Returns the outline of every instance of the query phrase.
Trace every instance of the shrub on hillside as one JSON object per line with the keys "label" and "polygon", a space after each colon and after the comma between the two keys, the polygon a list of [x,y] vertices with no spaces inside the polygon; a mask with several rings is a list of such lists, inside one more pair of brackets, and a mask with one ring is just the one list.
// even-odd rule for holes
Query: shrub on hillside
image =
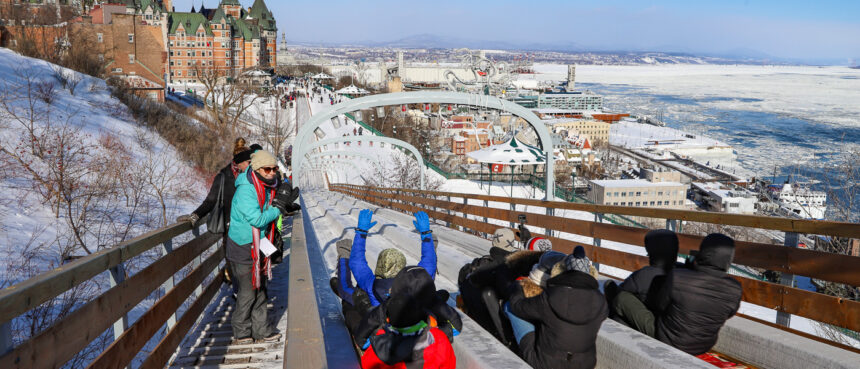
{"label": "shrub on hillside", "polygon": [[186,116],[177,112],[163,104],[134,95],[124,84],[118,81],[109,80],[112,90],[112,94],[125,104],[139,123],[152,128],[179,151],[185,160],[189,160],[208,174],[213,173],[220,169],[231,156],[229,150],[231,138],[217,133],[207,128]]}

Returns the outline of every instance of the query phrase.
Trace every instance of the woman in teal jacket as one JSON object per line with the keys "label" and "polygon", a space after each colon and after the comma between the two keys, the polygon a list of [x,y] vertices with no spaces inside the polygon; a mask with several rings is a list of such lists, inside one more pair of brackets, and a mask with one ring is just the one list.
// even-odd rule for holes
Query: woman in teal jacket
{"label": "woman in teal jacket", "polygon": [[271,278],[271,262],[260,250],[260,243],[263,237],[273,242],[275,222],[281,214],[286,214],[297,209],[298,205],[292,204],[298,196],[298,189],[293,190],[288,183],[280,183],[277,162],[273,155],[265,151],[259,150],[251,155],[251,165],[236,177],[235,184],[236,188],[231,205],[230,223],[226,247],[226,256],[237,291],[236,306],[232,318],[232,327],[236,344],[248,344],[257,341],[276,342],[283,336],[274,330],[267,324],[267,317],[265,281]]}

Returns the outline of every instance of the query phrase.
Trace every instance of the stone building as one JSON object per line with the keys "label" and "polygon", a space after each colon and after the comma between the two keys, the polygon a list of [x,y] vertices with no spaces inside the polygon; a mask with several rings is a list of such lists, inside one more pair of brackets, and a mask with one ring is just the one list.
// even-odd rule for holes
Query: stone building
{"label": "stone building", "polygon": [[688,185],[676,182],[651,182],[640,179],[623,179],[619,180],[590,180],[588,198],[596,204],[624,206],[668,208],[680,209],[684,207]]}
{"label": "stone building", "polygon": [[211,73],[232,80],[243,70],[257,68],[273,68],[277,63],[276,23],[272,14],[268,9],[263,0],[256,0],[249,9],[244,9],[237,0],[222,0],[216,9],[201,9],[199,13],[194,9],[190,12],[169,12],[167,21],[168,59],[169,80],[173,82],[200,82],[199,72]]}

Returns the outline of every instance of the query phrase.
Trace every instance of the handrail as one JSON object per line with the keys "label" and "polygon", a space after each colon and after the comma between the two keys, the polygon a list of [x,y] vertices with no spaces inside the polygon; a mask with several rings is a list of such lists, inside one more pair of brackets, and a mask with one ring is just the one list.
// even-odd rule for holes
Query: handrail
{"label": "handrail", "polygon": [[[147,233],[112,248],[103,250],[9,287],[0,292],[0,323],[6,322],[90,279],[105,271],[111,271],[113,286],[0,357],[0,368],[59,368],[113,325],[114,342],[89,365],[94,368],[126,367],[157,331],[167,322],[169,332],[148,356],[142,367],[163,367],[181,340],[200,315],[196,310],[204,307],[221,285],[221,275],[212,275],[224,257],[223,247],[219,247],[203,261],[203,256],[221,237],[208,232],[198,237],[198,229],[187,222],[170,225]],[[124,261],[162,244],[164,255],[133,275],[125,276]],[[154,291],[162,287],[166,287],[165,294],[130,327],[126,327],[129,312]],[[172,246],[173,238],[190,230],[197,236],[174,250]],[[193,270],[173,288],[174,274],[190,263]],[[179,321],[175,322],[176,312],[193,295],[194,301]],[[203,293],[200,286],[207,279],[211,280]],[[206,217],[198,223],[205,224]]]}
{"label": "handrail", "polygon": [[[476,231],[490,234],[502,226],[479,221],[478,218],[497,219],[505,222],[516,221],[519,214],[525,214],[529,225],[634,245],[642,245],[646,229],[579,220],[528,212],[457,203],[435,198],[440,196],[446,198],[453,197],[542,206],[567,208],[571,205],[584,206],[576,204],[517,199],[502,197],[404,189],[395,189],[339,184],[332,184],[331,190],[353,196],[380,206],[389,207],[406,212],[426,211],[433,218]],[[848,300],[786,286],[738,276],[733,276],[742,283],[744,301],[853,330],[860,330],[860,302]],[[735,263],[755,266],[854,285],[859,285],[860,258],[851,256],[773,245],[744,242],[737,242]],[[557,250],[569,252],[577,245],[585,246],[590,257],[596,262],[632,271],[647,265],[647,257],[548,236]],[[702,237],[696,235],[678,234],[682,252],[697,249]],[[661,213],[662,209],[646,209],[651,217],[671,218]],[[606,210],[604,205],[588,205],[591,209]],[[456,212],[451,215],[436,208]],[[767,223],[764,225],[775,227],[780,224]],[[466,215],[474,215],[476,219],[469,219]],[[824,230],[830,230],[833,226],[825,226]],[[851,233],[842,229],[842,234]],[[847,224],[854,227],[859,225]]]}
{"label": "handrail", "polygon": [[287,344],[284,350],[284,368],[323,368],[327,367],[326,351],[320,317],[308,253],[306,238],[302,216],[296,216],[293,221],[292,236],[290,247],[290,266],[288,294],[289,312],[287,319]]}
{"label": "handrail", "polygon": [[445,197],[446,196],[507,203],[567,210],[576,210],[597,213],[626,215],[678,220],[766,229],[809,234],[816,234],[852,238],[860,238],[860,224],[855,223],[775,217],[771,216],[748,215],[686,210],[650,208],[576,203],[496,196],[424,190],[393,188],[388,188],[364,186],[368,189],[390,190]]}
{"label": "handrail", "polygon": [[124,242],[117,246],[99,251],[4,289],[0,291],[0,323],[8,321],[80,284],[101,273],[170,239],[191,229],[190,223],[177,223],[166,227],[154,230]]}

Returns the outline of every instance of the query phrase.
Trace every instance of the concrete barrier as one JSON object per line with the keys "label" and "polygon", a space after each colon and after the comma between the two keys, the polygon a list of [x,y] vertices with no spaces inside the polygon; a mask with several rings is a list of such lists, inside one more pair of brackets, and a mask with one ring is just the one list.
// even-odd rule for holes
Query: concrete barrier
{"label": "concrete barrier", "polygon": [[721,330],[714,350],[724,353],[754,366],[762,368],[774,368],[797,369],[816,368],[853,369],[860,368],[860,354],[846,350],[747,319],[740,317],[733,317],[727,321]]}

